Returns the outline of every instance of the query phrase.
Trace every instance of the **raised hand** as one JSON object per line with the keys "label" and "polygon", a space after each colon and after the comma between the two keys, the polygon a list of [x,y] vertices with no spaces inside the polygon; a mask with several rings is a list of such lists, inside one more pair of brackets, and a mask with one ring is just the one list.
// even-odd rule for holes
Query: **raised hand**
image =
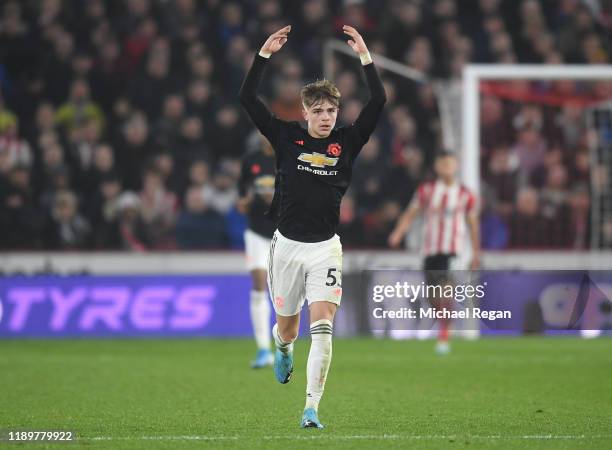
{"label": "raised hand", "polygon": [[275,53],[281,49],[283,45],[287,42],[289,32],[291,31],[291,24],[271,34],[261,48],[261,53],[271,54]]}
{"label": "raised hand", "polygon": [[364,54],[368,53],[367,47],[362,37],[356,29],[347,25],[343,25],[343,32],[352,38],[347,42],[350,47],[358,54]]}

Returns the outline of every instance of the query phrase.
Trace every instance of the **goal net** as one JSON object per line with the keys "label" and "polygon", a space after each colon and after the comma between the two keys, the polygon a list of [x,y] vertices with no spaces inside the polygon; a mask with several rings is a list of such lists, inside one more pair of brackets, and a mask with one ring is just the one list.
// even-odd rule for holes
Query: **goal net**
{"label": "goal net", "polygon": [[[612,155],[612,66],[590,66],[470,65],[464,69],[462,110],[463,130],[462,142],[464,174],[480,192],[485,204],[483,223],[485,238],[491,238],[491,248],[593,250],[612,248]],[[495,242],[495,224],[498,219],[506,232],[505,242]],[[486,236],[488,223],[492,228]]]}

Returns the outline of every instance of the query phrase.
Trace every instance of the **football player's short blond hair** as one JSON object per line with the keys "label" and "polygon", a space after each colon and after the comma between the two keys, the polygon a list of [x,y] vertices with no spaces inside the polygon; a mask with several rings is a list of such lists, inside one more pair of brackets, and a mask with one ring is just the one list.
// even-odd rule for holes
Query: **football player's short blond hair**
{"label": "football player's short blond hair", "polygon": [[326,100],[337,107],[339,106],[339,100],[341,95],[335,84],[328,80],[324,79],[322,80],[318,80],[312,83],[307,84],[302,88],[300,93],[302,102],[305,107],[309,108],[316,104],[320,103]]}

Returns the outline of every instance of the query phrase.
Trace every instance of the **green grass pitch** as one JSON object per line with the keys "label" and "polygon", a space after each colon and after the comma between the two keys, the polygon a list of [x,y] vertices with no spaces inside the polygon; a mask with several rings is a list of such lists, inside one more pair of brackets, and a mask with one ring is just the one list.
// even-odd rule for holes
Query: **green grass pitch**
{"label": "green grass pitch", "polygon": [[248,366],[255,347],[249,340],[138,340],[0,341],[0,428],[4,431],[17,429],[74,430],[78,435],[76,444],[0,444],[4,448],[217,448],[298,449],[315,447],[336,449],[433,448],[573,448],[612,448],[612,339],[535,338],[492,338],[471,342],[455,341],[452,354],[442,358],[433,354],[433,342],[375,340],[371,339],[335,340],[332,365],[319,413],[326,430],[300,429],[298,425],[304,401],[306,359],[310,340],[302,338],[296,344],[295,378],[287,385],[278,385],[270,369],[252,371]]}

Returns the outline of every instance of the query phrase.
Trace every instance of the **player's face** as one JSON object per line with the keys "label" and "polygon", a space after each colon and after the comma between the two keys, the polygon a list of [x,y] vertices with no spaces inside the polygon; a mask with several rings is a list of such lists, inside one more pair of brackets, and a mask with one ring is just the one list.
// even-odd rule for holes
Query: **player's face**
{"label": "player's face", "polygon": [[322,138],[328,137],[335,125],[339,108],[325,99],[323,102],[317,103],[308,108],[304,106],[303,111],[304,118],[308,123],[308,131],[313,137]]}
{"label": "player's face", "polygon": [[453,156],[445,156],[436,159],[435,164],[435,171],[437,176],[444,179],[450,179],[454,178],[457,172],[458,167],[458,163],[457,159]]}

